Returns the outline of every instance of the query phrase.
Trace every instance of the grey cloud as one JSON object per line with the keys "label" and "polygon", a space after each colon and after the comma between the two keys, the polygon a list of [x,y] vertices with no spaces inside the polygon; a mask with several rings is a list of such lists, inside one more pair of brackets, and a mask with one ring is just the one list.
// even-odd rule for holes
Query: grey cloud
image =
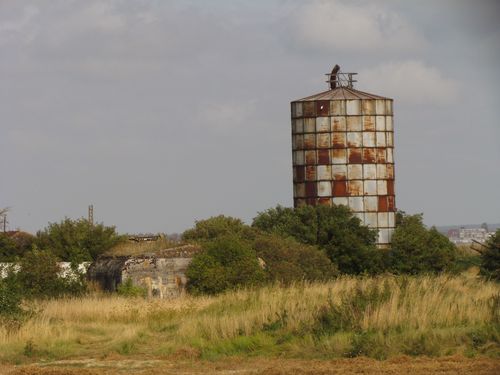
{"label": "grey cloud", "polygon": [[[199,3],[195,2],[133,1],[47,1],[0,2],[0,45],[3,52],[0,61],[0,168],[10,176],[0,184],[0,207],[11,206],[11,225],[33,231],[65,216],[84,216],[87,204],[94,203],[96,218],[117,226],[120,231],[180,231],[191,225],[194,220],[221,213],[251,219],[257,212],[278,203],[292,205],[289,101],[327,89],[323,75],[337,62],[345,69],[359,72],[358,88],[394,98],[396,111],[397,206],[410,212],[425,211],[427,223],[498,221],[499,206],[493,198],[500,187],[500,177],[495,172],[500,159],[498,143],[500,136],[496,112],[498,73],[497,27],[489,14],[496,8],[490,3],[475,4],[388,2],[300,2],[296,1]],[[339,9],[353,26],[343,40],[336,33],[345,27],[342,20],[336,20],[331,10]],[[474,16],[465,20],[468,11]]]}

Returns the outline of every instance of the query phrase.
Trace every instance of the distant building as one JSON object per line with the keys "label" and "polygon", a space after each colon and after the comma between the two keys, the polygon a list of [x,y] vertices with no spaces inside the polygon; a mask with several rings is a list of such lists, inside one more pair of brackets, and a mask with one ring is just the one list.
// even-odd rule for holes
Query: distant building
{"label": "distant building", "polygon": [[492,232],[488,232],[484,227],[478,228],[467,228],[463,227],[459,228],[450,229],[447,234],[448,238],[453,242],[457,244],[464,244],[471,243],[475,241],[483,243],[487,241],[494,233]]}

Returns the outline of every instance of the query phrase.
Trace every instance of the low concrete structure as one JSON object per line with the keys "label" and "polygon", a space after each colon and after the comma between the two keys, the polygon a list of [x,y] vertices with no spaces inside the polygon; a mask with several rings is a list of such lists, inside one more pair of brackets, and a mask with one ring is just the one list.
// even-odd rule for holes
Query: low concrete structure
{"label": "low concrete structure", "polygon": [[87,275],[89,279],[98,283],[103,290],[112,292],[117,290],[118,285],[128,279],[132,281],[133,285],[145,287],[149,297],[164,298],[175,298],[184,294],[187,280],[185,274],[187,268],[193,257],[201,249],[197,246],[191,245],[185,245],[139,255],[127,256],[119,256],[105,255],[98,258],[89,268]]}

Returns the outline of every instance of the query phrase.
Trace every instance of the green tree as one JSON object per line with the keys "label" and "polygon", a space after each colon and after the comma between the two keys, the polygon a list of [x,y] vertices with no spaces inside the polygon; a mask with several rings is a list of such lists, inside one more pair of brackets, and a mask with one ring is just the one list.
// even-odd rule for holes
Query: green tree
{"label": "green tree", "polygon": [[317,246],[324,249],[331,261],[337,264],[340,272],[349,274],[374,273],[381,271],[381,252],[375,247],[376,231],[364,226],[358,218],[354,217],[349,209],[342,205],[330,207],[326,206],[306,206],[295,208],[276,207],[259,214],[254,220],[252,225],[263,231],[293,238],[302,243]]}
{"label": "green tree", "polygon": [[35,241],[35,237],[28,233],[19,231],[12,234],[0,233],[0,261],[7,262],[11,262],[15,261],[18,257],[22,257],[26,252],[30,251]]}
{"label": "green tree", "polygon": [[50,223],[44,230],[37,233],[37,238],[36,243],[39,248],[51,250],[58,258],[64,261],[78,262],[95,260],[100,255],[118,243],[122,238],[116,234],[115,227],[105,226],[101,223],[90,225],[88,221],[84,219],[73,220],[66,218],[59,223]]}
{"label": "green tree", "polygon": [[16,258],[19,254],[18,253],[18,249],[16,245],[15,241],[5,234],[4,233],[0,233],[0,261],[5,262],[11,262],[16,259]]}
{"label": "green tree", "polygon": [[200,254],[195,255],[186,272],[188,280],[187,287],[190,292],[194,294],[216,294],[228,289],[232,289],[255,285],[264,281],[265,277],[264,271],[259,264],[255,251],[250,247],[248,243],[237,237],[233,236],[226,236],[217,238],[203,244],[203,250]]}
{"label": "green tree", "polygon": [[487,248],[481,255],[481,273],[486,276],[495,280],[500,281],[500,229],[497,229],[496,233],[491,237],[487,243]]}
{"label": "green tree", "polygon": [[47,250],[39,250],[35,247],[33,250],[27,253],[20,261],[20,271],[16,274],[17,280],[23,291],[23,294],[28,298],[47,298],[58,297],[64,295],[72,295],[84,293],[86,287],[84,275],[78,275],[68,276],[65,278],[61,277],[61,269],[58,263],[58,258],[51,252]]}
{"label": "green tree", "polygon": [[251,228],[243,223],[240,219],[222,215],[215,216],[208,219],[196,221],[195,227],[187,230],[182,234],[182,238],[187,241],[191,240],[194,241],[202,241],[213,240],[220,237],[229,236],[236,236],[242,238],[251,238],[253,235]]}
{"label": "green tree", "polygon": [[413,274],[429,272],[435,273],[450,269],[453,265],[457,253],[455,245],[449,241],[447,237],[440,233],[433,227],[429,229],[424,226],[422,214],[412,215],[406,215],[402,214],[399,224],[396,228],[392,237],[392,242],[387,261],[390,269],[394,272],[398,273]]}
{"label": "green tree", "polygon": [[258,255],[265,263],[265,270],[269,280],[282,282],[288,284],[292,282],[301,280],[314,281],[328,280],[336,276],[338,272],[336,265],[331,262],[324,250],[318,248],[310,245],[300,243],[292,238],[284,238],[275,234],[261,234],[255,240],[252,245]]}

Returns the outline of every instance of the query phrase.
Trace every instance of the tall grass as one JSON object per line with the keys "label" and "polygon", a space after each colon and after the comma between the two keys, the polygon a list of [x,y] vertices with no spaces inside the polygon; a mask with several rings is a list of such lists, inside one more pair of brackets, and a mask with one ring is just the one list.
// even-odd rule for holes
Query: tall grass
{"label": "tall grass", "polygon": [[64,358],[75,356],[100,356],[112,353],[128,354],[175,355],[181,353],[209,358],[227,355],[276,355],[330,358],[363,355],[379,358],[402,354],[419,355],[474,354],[500,355],[500,288],[497,284],[470,277],[431,276],[409,277],[382,276],[373,278],[342,277],[328,283],[300,283],[287,287],[273,285],[251,290],[239,290],[213,297],[184,297],[174,300],[129,299],[113,296],[90,297],[39,302],[36,307],[40,312],[15,333],[0,327],[0,359],[10,361],[23,360],[25,346],[30,343],[30,353],[37,357]]}

